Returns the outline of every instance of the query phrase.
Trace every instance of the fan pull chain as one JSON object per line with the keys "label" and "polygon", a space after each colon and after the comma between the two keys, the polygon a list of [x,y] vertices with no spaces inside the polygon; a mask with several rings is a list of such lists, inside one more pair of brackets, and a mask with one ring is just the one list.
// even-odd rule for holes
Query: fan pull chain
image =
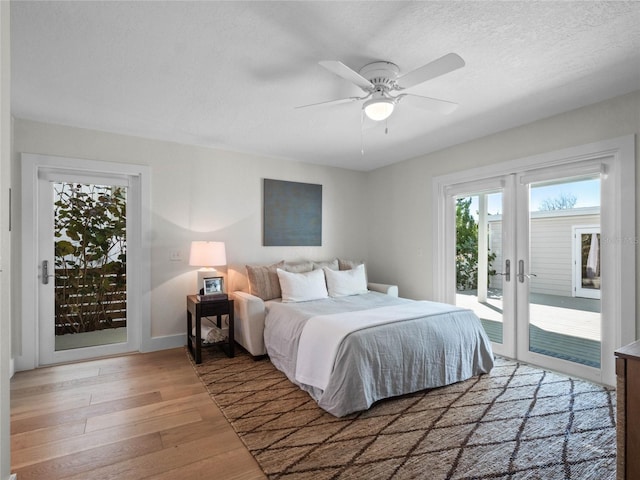
{"label": "fan pull chain", "polygon": [[364,110],[362,110],[361,113],[361,156],[364,156],[364,121],[365,123],[364,114]]}
{"label": "fan pull chain", "polygon": [[388,134],[388,119],[389,118],[385,119],[385,135]]}

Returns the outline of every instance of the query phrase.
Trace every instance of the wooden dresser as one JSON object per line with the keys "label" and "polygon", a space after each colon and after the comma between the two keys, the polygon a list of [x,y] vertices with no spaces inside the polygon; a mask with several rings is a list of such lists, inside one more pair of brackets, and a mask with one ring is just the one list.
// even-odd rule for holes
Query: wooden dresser
{"label": "wooden dresser", "polygon": [[617,390],[617,480],[631,480],[640,479],[640,340],[621,348],[615,352],[616,358]]}

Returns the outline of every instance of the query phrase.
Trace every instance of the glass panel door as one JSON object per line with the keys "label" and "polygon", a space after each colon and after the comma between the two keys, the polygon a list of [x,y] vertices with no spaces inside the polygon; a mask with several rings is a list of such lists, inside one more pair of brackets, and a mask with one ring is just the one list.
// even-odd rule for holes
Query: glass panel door
{"label": "glass panel door", "polygon": [[127,250],[127,241],[130,222],[127,215],[128,183],[126,179],[68,173],[44,173],[39,182],[39,213],[38,217],[39,271],[38,303],[39,317],[39,365],[78,360],[133,351],[135,339],[129,330],[128,314],[129,310]]}
{"label": "glass panel door", "polygon": [[478,315],[488,336],[493,343],[503,344],[503,279],[502,270],[503,260],[502,237],[502,192],[492,192],[491,193],[469,194],[456,197],[456,305],[471,309]]}
{"label": "glass panel door", "polygon": [[478,182],[471,182],[458,186],[452,190],[450,198],[454,205],[450,212],[451,217],[455,216],[455,229],[454,233],[455,251],[451,248],[451,254],[455,254],[455,304],[474,311],[479,318],[496,353],[509,356],[515,356],[515,332],[514,311],[515,293],[512,262],[514,243],[513,226],[513,201],[508,200],[513,197],[513,176],[506,176]]}
{"label": "glass panel door", "polygon": [[[528,335],[527,355],[534,354],[539,364],[541,356],[554,359],[550,365],[558,365],[558,361],[569,362],[562,368],[569,373],[580,374],[577,365],[597,368],[601,367],[601,323],[599,291],[600,281],[599,239],[600,219],[600,179],[592,177],[579,179],[563,178],[530,183],[523,186],[528,192],[528,198],[522,203],[528,205],[528,238],[521,242],[523,249],[519,249],[517,272],[518,280],[518,302],[528,321],[526,328]],[[587,289],[593,293],[589,295],[582,294]],[[528,258],[524,249],[528,245]]]}

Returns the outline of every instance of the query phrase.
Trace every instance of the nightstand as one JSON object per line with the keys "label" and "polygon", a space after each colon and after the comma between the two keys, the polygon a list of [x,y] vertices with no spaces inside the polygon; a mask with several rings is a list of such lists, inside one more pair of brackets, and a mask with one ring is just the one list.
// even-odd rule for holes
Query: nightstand
{"label": "nightstand", "polygon": [[622,480],[626,479],[630,480],[640,478],[640,340],[618,349],[615,353],[616,357],[617,391],[617,479]]}
{"label": "nightstand", "polygon": [[[202,317],[216,316],[217,320],[216,324],[218,329],[222,329],[222,315],[228,315],[228,335],[225,342],[218,342],[210,345],[221,344],[227,356],[234,357],[234,300],[206,301],[200,301],[196,295],[187,295],[187,342],[189,350],[194,358],[196,365],[202,362],[201,350],[202,346],[201,329],[201,321]],[[195,325],[195,335],[193,335],[193,328]]]}

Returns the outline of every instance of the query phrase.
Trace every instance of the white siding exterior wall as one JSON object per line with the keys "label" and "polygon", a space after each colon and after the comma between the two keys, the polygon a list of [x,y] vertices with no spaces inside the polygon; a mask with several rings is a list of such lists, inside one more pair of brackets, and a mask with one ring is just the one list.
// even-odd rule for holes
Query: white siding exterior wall
{"label": "white siding exterior wall", "polygon": [[[572,288],[573,270],[573,226],[600,225],[599,208],[577,208],[577,209],[536,212],[532,212],[531,217],[530,247],[531,253],[531,265],[530,272],[538,275],[531,278],[531,292],[545,294],[565,296],[573,296]],[[501,255],[502,227],[501,216],[494,216],[489,218],[489,247],[492,252],[496,252],[498,256],[492,263],[492,267],[500,272],[503,267]],[[501,277],[492,277],[490,288],[501,288]],[[512,264],[512,274],[515,274],[515,260]]]}

